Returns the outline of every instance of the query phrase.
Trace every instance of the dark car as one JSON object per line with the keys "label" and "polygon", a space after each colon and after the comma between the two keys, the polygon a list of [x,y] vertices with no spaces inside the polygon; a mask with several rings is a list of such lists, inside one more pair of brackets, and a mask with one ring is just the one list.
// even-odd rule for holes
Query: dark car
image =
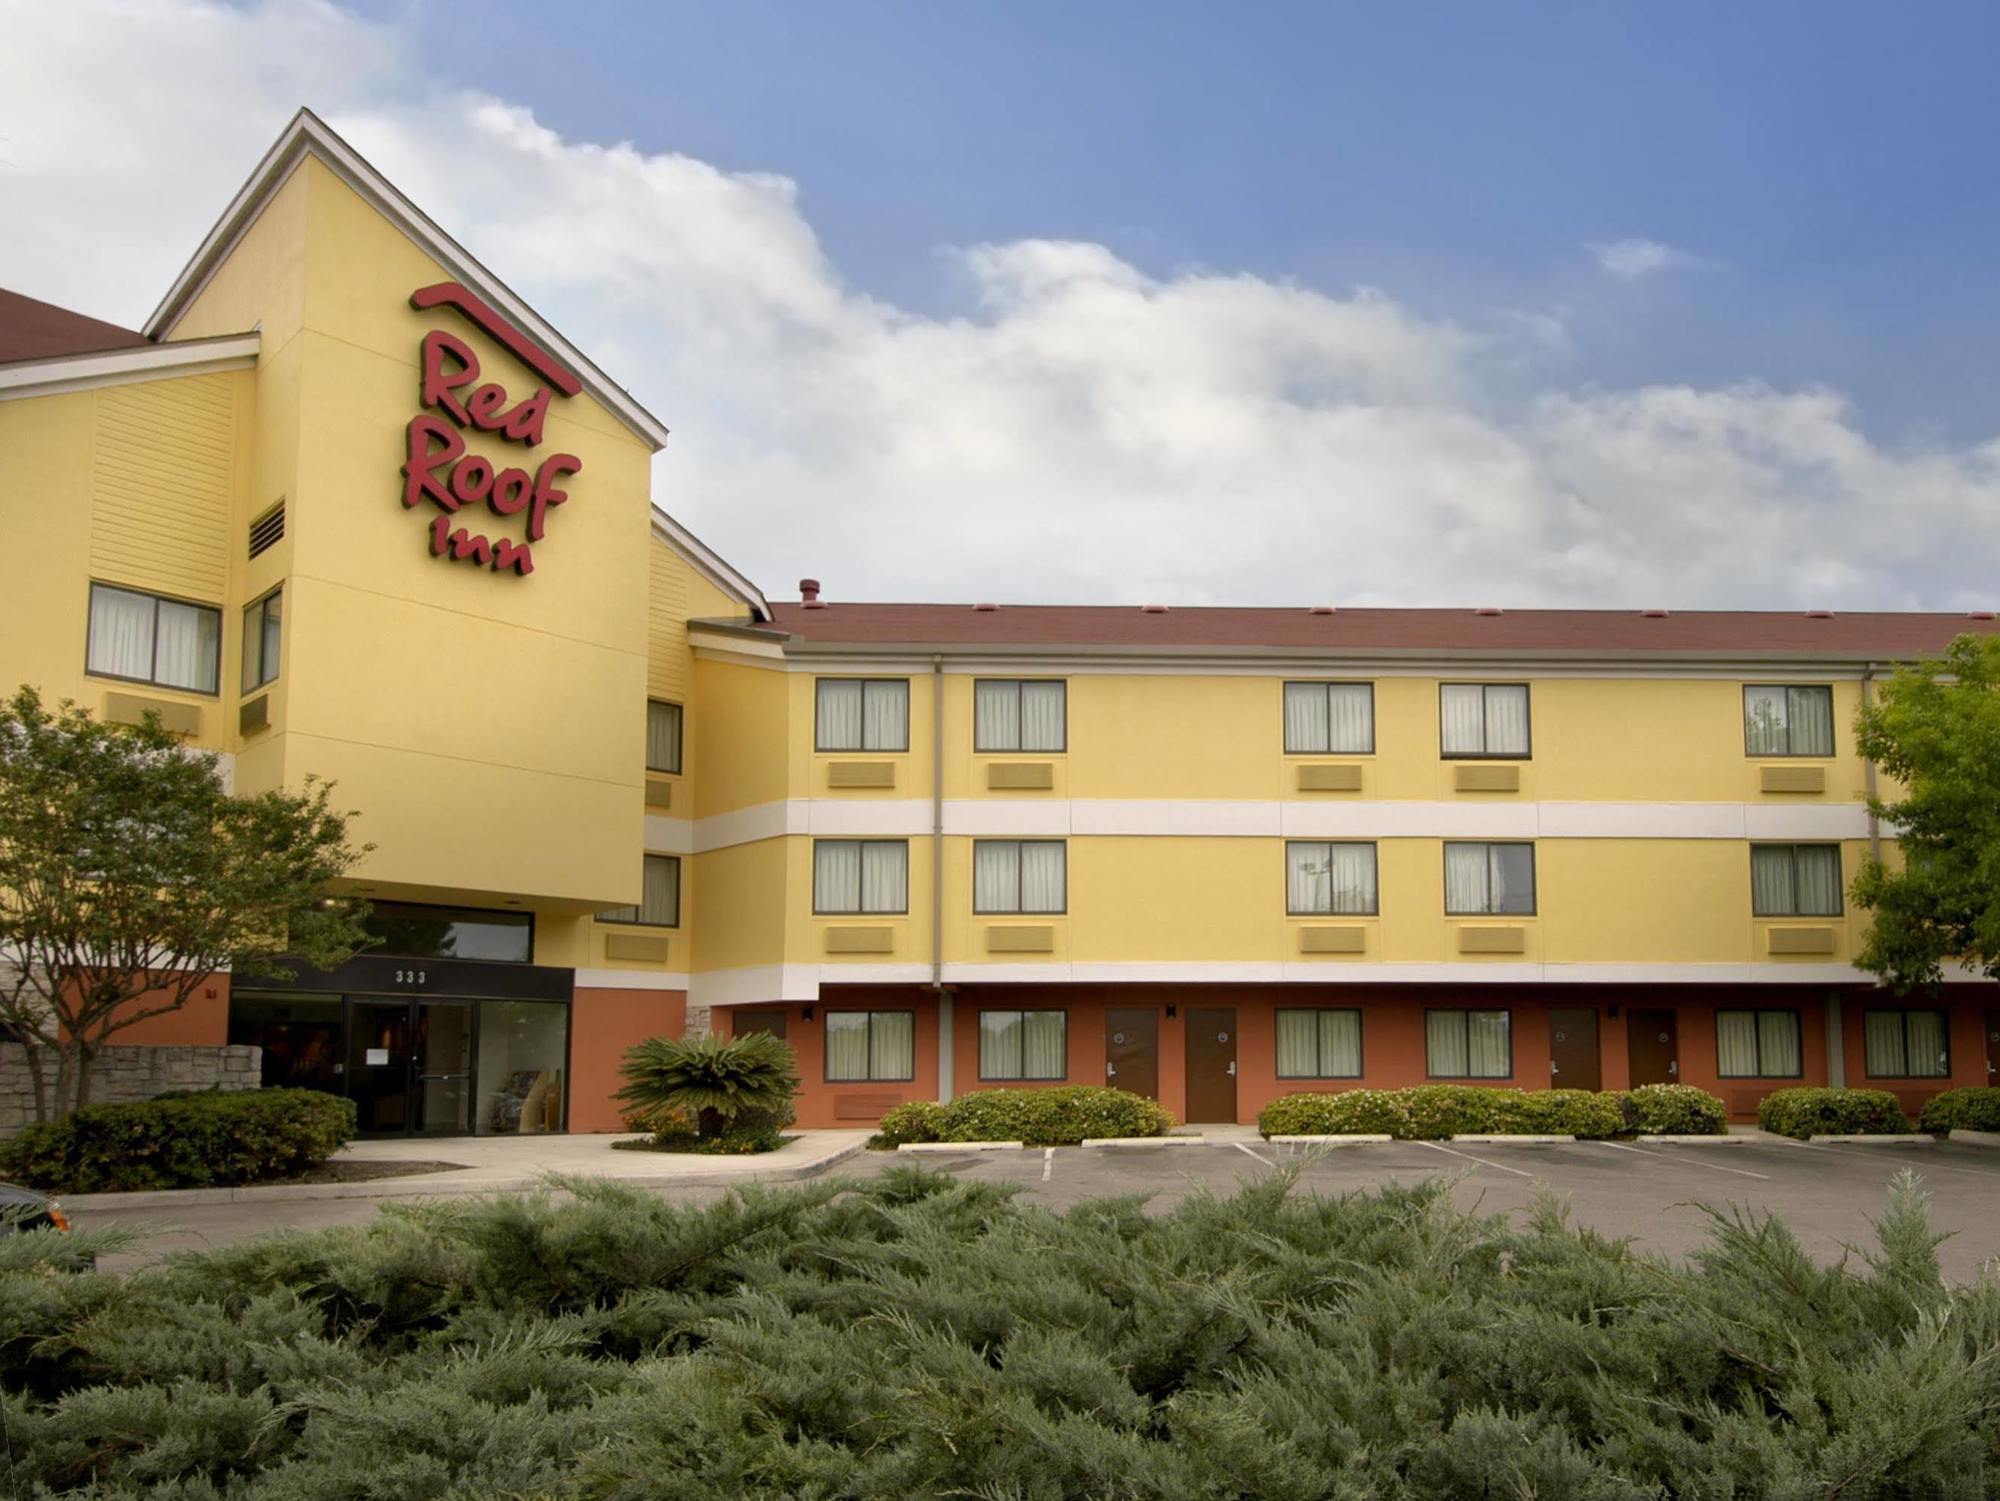
{"label": "dark car", "polygon": [[27,1229],[48,1228],[63,1232],[70,1231],[71,1225],[56,1199],[32,1190],[0,1182],[0,1236]]}

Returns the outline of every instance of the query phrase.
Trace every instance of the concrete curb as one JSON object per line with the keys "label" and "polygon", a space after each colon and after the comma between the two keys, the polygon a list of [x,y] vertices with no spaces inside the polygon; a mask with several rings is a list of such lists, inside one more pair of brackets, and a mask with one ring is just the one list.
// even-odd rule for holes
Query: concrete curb
{"label": "concrete curb", "polygon": [[1640,1135],[1635,1138],[1636,1143],[1656,1145],[1716,1146],[1740,1146],[1754,1139],[1745,1135],[1657,1134],[1653,1135]]}
{"label": "concrete curb", "polygon": [[1539,1145],[1572,1144],[1578,1139],[1572,1134],[1526,1134],[1482,1133],[1454,1135],[1448,1139],[1454,1143],[1501,1145]]}
{"label": "concrete curb", "polygon": [[1159,1137],[1114,1138],[1086,1138],[1079,1144],[1085,1148],[1134,1148],[1163,1149],[1172,1147],[1205,1146],[1210,1144],[1204,1136],[1163,1136]]}
{"label": "concrete curb", "polygon": [[[87,1210],[382,1198],[421,1198],[524,1191],[546,1186],[549,1173],[500,1178],[433,1177],[417,1176],[346,1183],[249,1186],[229,1188],[140,1191],[59,1195],[65,1209]],[[804,1162],[698,1173],[666,1173],[637,1177],[615,1177],[572,1171],[565,1176],[587,1177],[643,1189],[792,1182],[812,1177],[864,1150],[865,1143],[857,1142]]]}
{"label": "concrete curb", "polygon": [[1989,1148],[2000,1148],[2000,1132],[1981,1131],[1957,1127],[1948,1133],[1948,1140],[1953,1143],[1965,1144]]}
{"label": "concrete curb", "polygon": [[1926,1133],[1857,1134],[1830,1134],[1814,1135],[1809,1138],[1810,1144],[1890,1145],[1936,1144],[1936,1138]]}
{"label": "concrete curb", "polygon": [[1304,1145],[1349,1146],[1392,1144],[1395,1138],[1386,1134],[1355,1133],[1351,1134],[1283,1134],[1271,1136],[1265,1139],[1272,1145]]}
{"label": "concrete curb", "polygon": [[1026,1149],[1022,1141],[905,1143],[899,1145],[896,1150],[900,1153],[943,1153],[1017,1151]]}

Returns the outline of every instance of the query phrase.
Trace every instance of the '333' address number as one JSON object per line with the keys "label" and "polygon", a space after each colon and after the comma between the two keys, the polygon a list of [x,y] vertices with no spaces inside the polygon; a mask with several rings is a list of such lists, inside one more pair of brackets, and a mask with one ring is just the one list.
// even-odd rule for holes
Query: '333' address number
{"label": "'333' address number", "polygon": [[418,969],[396,969],[394,973],[394,982],[399,984],[414,985],[421,985],[426,983],[426,972]]}

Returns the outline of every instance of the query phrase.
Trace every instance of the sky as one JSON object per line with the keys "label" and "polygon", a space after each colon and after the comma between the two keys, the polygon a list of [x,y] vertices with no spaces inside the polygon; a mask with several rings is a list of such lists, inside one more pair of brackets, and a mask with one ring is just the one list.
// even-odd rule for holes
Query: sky
{"label": "sky", "polygon": [[1794,608],[1991,608],[2000,603],[2000,219],[1991,155],[2000,125],[2000,9],[1987,4],[1573,4],[787,3],[565,5],[367,0],[0,2],[0,285],[125,323],[141,322],[292,111],[308,104],[674,430],[655,468],[655,500],[778,598],[812,574],[834,599]]}

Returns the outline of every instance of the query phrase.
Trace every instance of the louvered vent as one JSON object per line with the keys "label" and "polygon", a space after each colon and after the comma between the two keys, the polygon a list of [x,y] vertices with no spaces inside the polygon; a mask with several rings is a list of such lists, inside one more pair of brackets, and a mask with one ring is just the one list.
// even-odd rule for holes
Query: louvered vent
{"label": "louvered vent", "polygon": [[282,501],[252,522],[249,529],[248,556],[254,559],[277,543],[284,535],[285,507]]}

